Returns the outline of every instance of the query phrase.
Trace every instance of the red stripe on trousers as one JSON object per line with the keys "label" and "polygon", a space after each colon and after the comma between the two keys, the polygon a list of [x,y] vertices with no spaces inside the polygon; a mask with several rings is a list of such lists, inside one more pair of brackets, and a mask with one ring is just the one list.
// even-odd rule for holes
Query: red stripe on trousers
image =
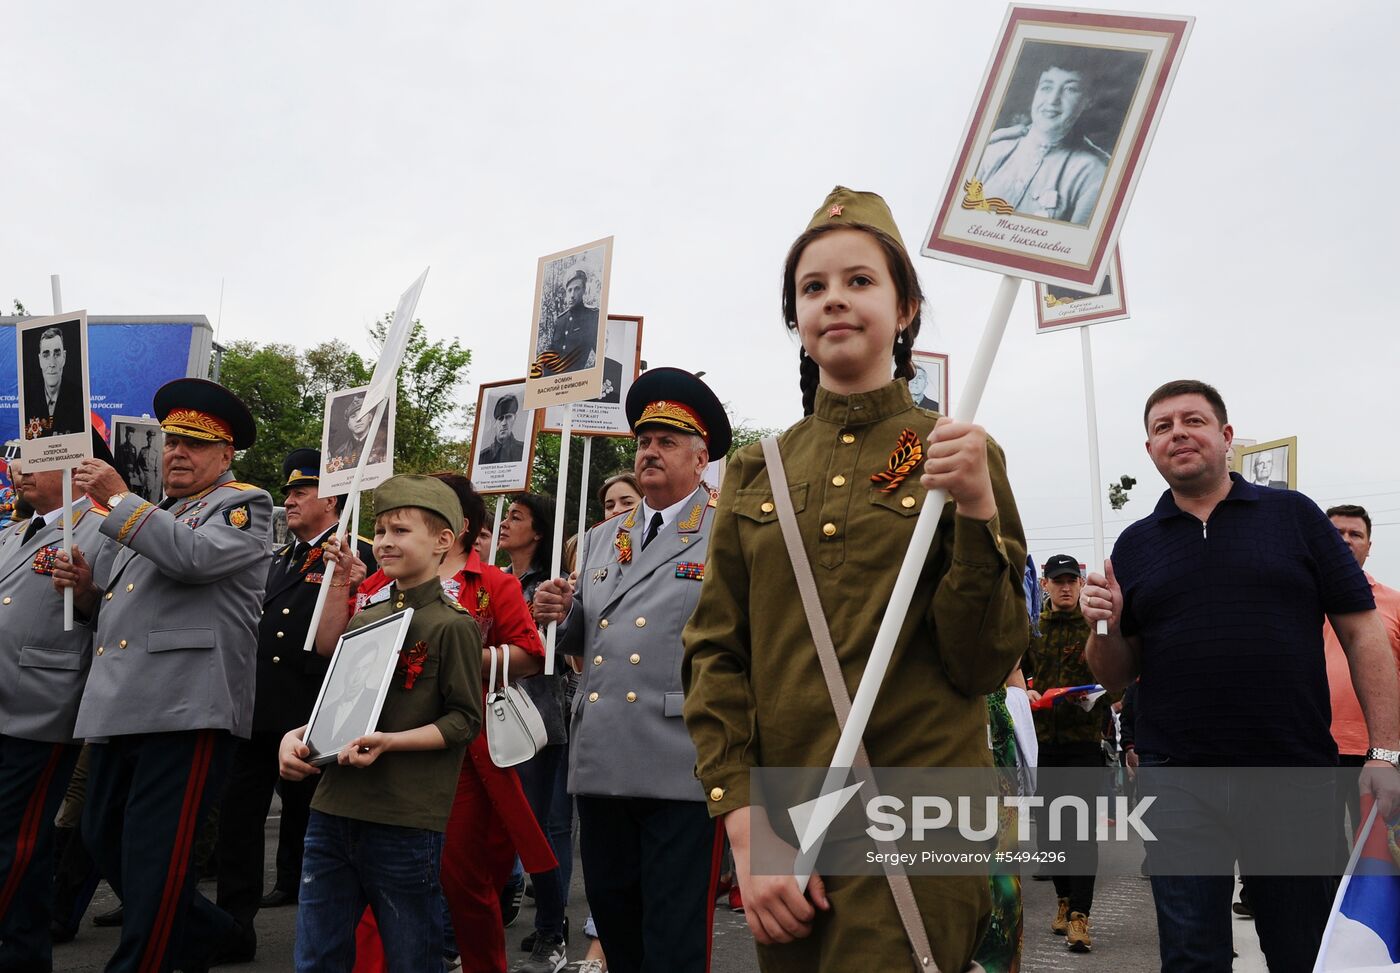
{"label": "red stripe on trousers", "polygon": [[47,792],[64,750],[63,744],[55,744],[22,816],[20,828],[16,838],[15,853],[10,872],[0,893],[0,917],[5,916],[32,859],[37,843]]}
{"label": "red stripe on trousers", "polygon": [[[709,973],[711,966],[714,929],[714,919],[718,882],[721,870],[726,833],[722,818],[714,819],[715,833],[711,869],[707,893],[706,922],[706,973]],[[737,887],[737,872],[734,880]]]}
{"label": "red stripe on trousers", "polygon": [[214,731],[200,731],[191,763],[191,769],[184,796],[166,881],[155,923],[140,965],[140,973],[160,973],[178,907],[178,901],[187,875],[196,827],[198,811],[213,753]]}

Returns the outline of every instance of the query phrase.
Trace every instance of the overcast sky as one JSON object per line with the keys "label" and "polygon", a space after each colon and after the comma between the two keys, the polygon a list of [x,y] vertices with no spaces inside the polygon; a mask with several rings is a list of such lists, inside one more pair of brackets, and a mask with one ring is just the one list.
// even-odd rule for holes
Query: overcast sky
{"label": "overcast sky", "polygon": [[[310,344],[336,336],[367,352],[364,330],[428,264],[432,267],[418,310],[432,337],[458,337],[475,355],[463,401],[475,401],[476,384],[524,373],[537,257],[607,235],[616,235],[610,311],[645,316],[644,358],[703,371],[741,421],[783,427],[800,417],[795,347],[779,317],[779,275],[785,250],[834,183],[883,193],[912,249],[927,227],[1005,10],[997,3],[652,2],[648,3],[6,4],[4,118],[1,298],[49,312],[48,274],[61,273],[66,307],[101,314],[201,313],[222,321],[219,338]],[[1300,488],[1323,505],[1355,499],[1375,512],[1374,575],[1400,587],[1400,453],[1397,449],[1396,235],[1398,231],[1395,50],[1400,4],[1342,2],[1153,4],[1148,9],[1199,15],[1120,240],[1132,319],[1093,330],[1104,481],[1130,472],[1139,482],[1125,511],[1108,513],[1109,537],[1151,508],[1164,486],[1143,452],[1142,401],[1169,378],[1201,377],[1222,389],[1238,436],[1259,440],[1298,436]],[[1078,332],[1034,335],[1030,285],[1024,286],[977,418],[1003,443],[1036,559],[1064,551],[1090,561],[1087,449]],[[916,257],[929,299],[920,347],[950,354],[954,404],[999,278],[988,273]]]}

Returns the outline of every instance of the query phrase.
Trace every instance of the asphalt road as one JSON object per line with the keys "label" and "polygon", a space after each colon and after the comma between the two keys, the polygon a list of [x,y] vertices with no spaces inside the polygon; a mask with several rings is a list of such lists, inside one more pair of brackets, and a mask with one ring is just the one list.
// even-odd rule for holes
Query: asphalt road
{"label": "asphalt road", "polygon": [[[1023,888],[1025,923],[1022,970],[1028,973],[1071,970],[1128,973],[1158,970],[1158,944],[1149,882],[1133,877],[1102,878],[1096,890],[1091,929],[1095,948],[1087,955],[1067,952],[1063,939],[1048,931],[1056,902],[1051,882],[1026,881]],[[241,973],[291,973],[295,918],[293,907],[261,911],[256,922],[260,945],[254,963],[219,968]],[[758,967],[750,933],[743,917],[721,904],[716,907],[712,969],[717,973],[756,973]],[[86,919],[75,941],[55,947],[55,971],[100,971],[117,943],[117,930],[96,928]],[[1242,973],[1262,973],[1266,970],[1251,921],[1234,920],[1236,949],[1241,954],[1233,969]],[[581,932],[586,915],[581,868],[576,859],[569,911],[572,934],[570,960],[582,959],[586,946]],[[507,944],[513,964],[524,957],[517,944],[532,928],[533,907],[528,897],[517,922],[507,931]],[[95,897],[87,916],[106,911],[115,905],[114,897],[104,883]],[[266,871],[268,888],[272,885],[276,818],[270,820]],[[213,882],[202,882],[201,891],[213,898]],[[858,960],[854,959],[851,971],[864,971]]]}

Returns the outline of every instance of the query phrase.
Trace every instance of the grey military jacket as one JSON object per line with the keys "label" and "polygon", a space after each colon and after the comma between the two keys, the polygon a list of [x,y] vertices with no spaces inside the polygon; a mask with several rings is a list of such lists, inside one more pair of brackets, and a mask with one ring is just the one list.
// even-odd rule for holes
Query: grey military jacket
{"label": "grey military jacket", "polygon": [[583,671],[571,714],[569,791],[575,794],[702,801],[705,796],[694,774],[696,753],[682,718],[683,693],[680,672],[683,649],[681,634],[699,598],[713,507],[708,489],[702,486],[691,496],[689,504],[642,550],[645,527],[640,506],[593,528],[583,539],[574,603],[559,637],[564,654],[583,656]]}
{"label": "grey military jacket", "polygon": [[[43,743],[72,743],[73,730],[91,659],[92,629],[79,618],[70,632],[63,631],[63,596],[53,587],[51,558],[62,548],[61,518],[55,515],[27,543],[23,540],[28,520],[9,526],[0,535],[0,734]],[[73,504],[73,542],[91,562],[106,545],[98,530],[105,515],[84,497]]]}
{"label": "grey military jacket", "polygon": [[132,494],[103,520],[102,532],[116,549],[107,573],[93,576],[101,591],[96,616],[93,662],[74,732],[88,738],[197,729],[224,729],[246,739],[251,730],[255,683],[257,629],[266,579],[272,505],[270,495],[225,473],[209,491],[153,506]]}

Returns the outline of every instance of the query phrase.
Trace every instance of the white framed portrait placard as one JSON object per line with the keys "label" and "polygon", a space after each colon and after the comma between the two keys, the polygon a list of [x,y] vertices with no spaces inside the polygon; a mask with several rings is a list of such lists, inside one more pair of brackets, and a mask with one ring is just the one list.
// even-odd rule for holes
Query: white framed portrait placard
{"label": "white framed portrait placard", "polygon": [[24,467],[32,471],[71,467],[92,456],[87,311],[23,320],[16,324],[20,434]]}
{"label": "white framed portrait placard", "polygon": [[354,740],[375,730],[404,644],[413,609],[408,609],[342,635],[333,653],[305,731],[303,742],[311,751],[309,762],[318,766],[334,762],[341,751]]}
{"label": "white framed portrait placard", "polygon": [[482,384],[478,391],[468,475],[478,493],[484,495],[518,493],[528,490],[536,442],[537,410],[524,409],[526,381],[522,378]]}
{"label": "white framed portrait placard", "polygon": [[[331,392],[327,395],[324,412],[318,492],[319,496],[337,496],[347,494],[353,485],[355,471],[368,436],[375,409],[364,407],[371,385]],[[396,414],[397,389],[391,386],[387,395],[386,406],[376,430],[361,482],[361,490],[371,490],[393,475],[394,429]]]}
{"label": "white framed portrait placard", "polygon": [[915,377],[909,380],[910,393],[915,406],[948,415],[951,407],[949,401],[948,354],[914,350],[911,355],[915,370]]}
{"label": "white framed portrait placard", "polygon": [[602,393],[604,381],[604,344],[609,290],[613,240],[612,236],[540,258],[538,263],[524,404],[529,410],[595,399]]}
{"label": "white framed portrait placard", "polygon": [[1014,4],[1009,7],[921,252],[930,257],[1083,291],[1098,291],[1194,22],[1194,18]]}
{"label": "white framed portrait placard", "polygon": [[[640,316],[608,315],[604,348],[604,375],[602,392],[597,398],[573,403],[572,435],[630,437],[632,433],[626,417],[625,403],[629,389],[640,373],[643,320]],[[540,432],[559,434],[562,430],[564,406],[551,406],[545,410]]]}
{"label": "white framed portrait placard", "polygon": [[1120,250],[1116,247],[1099,289],[1093,292],[1080,291],[1057,285],[1035,283],[1035,305],[1038,333],[1055,331],[1127,319],[1129,315],[1121,265]]}
{"label": "white framed portrait placard", "polygon": [[162,462],[164,437],[159,421],[149,416],[138,417],[115,415],[110,420],[113,432],[111,448],[116,464],[116,470],[126,483],[130,491],[148,502],[159,503],[163,494]]}

